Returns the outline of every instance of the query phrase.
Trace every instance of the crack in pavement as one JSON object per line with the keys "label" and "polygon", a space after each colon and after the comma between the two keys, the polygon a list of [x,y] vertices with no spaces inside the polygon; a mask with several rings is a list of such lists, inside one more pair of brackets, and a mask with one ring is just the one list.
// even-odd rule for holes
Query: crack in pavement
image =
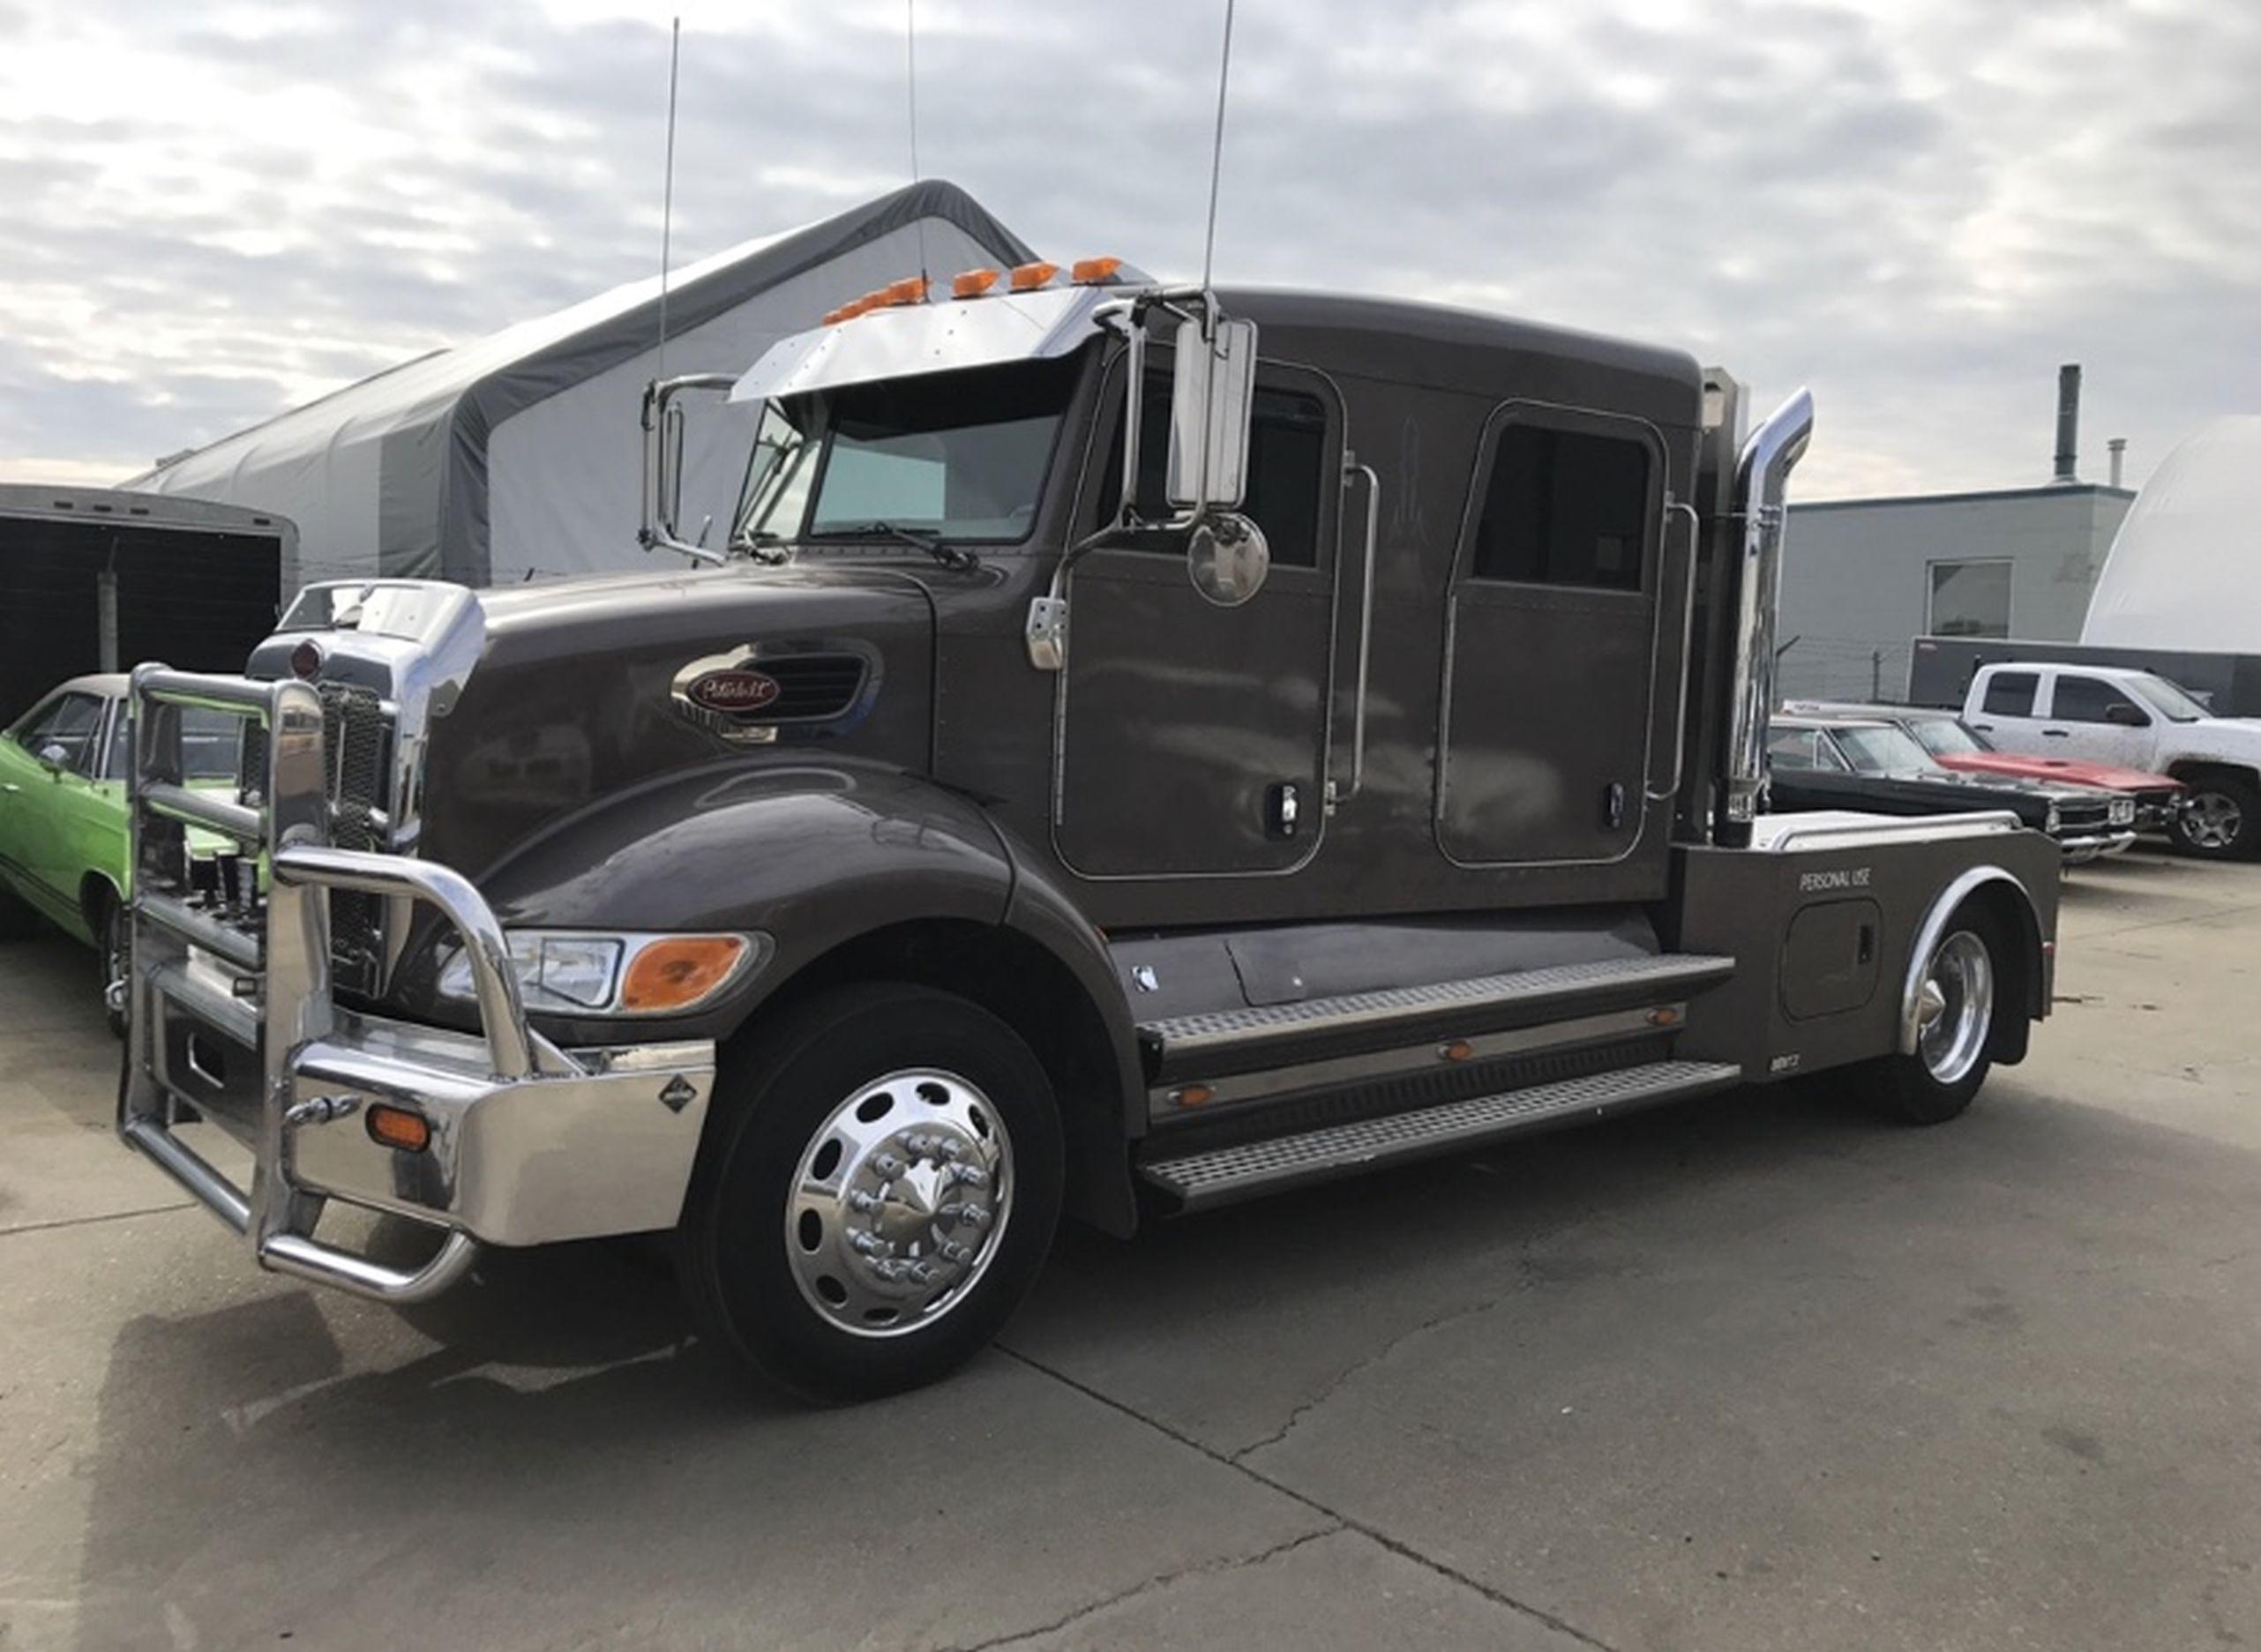
{"label": "crack in pavement", "polygon": [[997,1352],[1147,1427],[1229,1470],[1235,1472],[1373,1542],[1394,1554],[1467,1588],[1495,1604],[1518,1613],[1596,1652],[1618,1652],[1617,1648],[1540,1607],[1521,1600],[1460,1571],[1306,1493],[1059,1370],[999,1342],[992,1344]]}
{"label": "crack in pavement", "polygon": [[985,1652],[1043,1637],[1121,1603],[1195,1577],[1220,1574],[1262,1564],[1320,1539],[1335,1535],[1347,1529],[1344,1523],[1336,1521],[1248,1555],[1202,1561],[1155,1575],[1110,1596],[1075,1609],[1058,1619],[1028,1629],[1016,1631],[969,1645],[954,1646],[947,1652]]}
{"label": "crack in pavement", "polygon": [[1283,1442],[1308,1413],[1331,1400],[1354,1379],[1393,1356],[1405,1342],[1453,1323],[1498,1308],[1508,1299],[1505,1295],[1441,1312],[1390,1338],[1381,1348],[1343,1369],[1314,1395],[1295,1405],[1277,1430],[1232,1453],[1229,1460],[1236,1466],[1261,1449]]}
{"label": "crack in pavement", "polygon": [[60,1218],[0,1228],[0,1237],[124,1220],[194,1207],[194,1200],[184,1200],[158,1206],[82,1216]]}

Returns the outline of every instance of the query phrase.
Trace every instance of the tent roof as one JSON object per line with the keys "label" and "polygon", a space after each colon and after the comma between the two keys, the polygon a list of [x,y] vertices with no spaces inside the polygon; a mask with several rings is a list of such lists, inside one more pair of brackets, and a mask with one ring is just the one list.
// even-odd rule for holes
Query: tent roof
{"label": "tent roof", "polygon": [[[126,488],[197,492],[214,480],[348,439],[364,439],[448,416],[468,397],[476,400],[485,430],[520,408],[650,347],[658,333],[661,282],[655,274],[455,348],[429,353],[153,467],[124,484]],[[839,253],[924,218],[953,221],[1007,264],[1029,260],[1034,253],[963,190],[944,180],[931,180],[900,190],[833,218],[744,243],[672,273],[667,299],[670,334],[692,328]]]}
{"label": "tent roof", "polygon": [[2235,653],[2261,653],[2261,415],[2240,415],[2214,420],[2174,448],[2145,482],[2116,535],[2090,602],[2081,641],[2091,645]]}

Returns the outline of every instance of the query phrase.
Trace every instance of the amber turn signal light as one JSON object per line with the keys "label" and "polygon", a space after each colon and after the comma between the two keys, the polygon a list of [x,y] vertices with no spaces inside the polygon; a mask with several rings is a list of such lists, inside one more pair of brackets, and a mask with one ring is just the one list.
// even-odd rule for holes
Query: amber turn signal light
{"label": "amber turn signal light", "polygon": [[745,954],[746,944],[739,936],[678,937],[655,942],[639,952],[629,966],[621,989],[620,1005],[629,1011],[652,1013],[687,1007],[705,998],[729,977]]}
{"label": "amber turn signal light", "polygon": [[365,1113],[366,1130],[372,1140],[401,1152],[423,1152],[429,1147],[430,1133],[429,1122],[420,1114],[389,1103],[374,1103]]}

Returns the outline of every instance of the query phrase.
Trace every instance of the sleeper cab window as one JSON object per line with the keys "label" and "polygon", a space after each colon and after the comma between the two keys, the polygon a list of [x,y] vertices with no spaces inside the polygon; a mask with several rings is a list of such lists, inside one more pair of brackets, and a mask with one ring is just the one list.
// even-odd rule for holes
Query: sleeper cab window
{"label": "sleeper cab window", "polygon": [[[1263,531],[1273,565],[1311,568],[1318,566],[1324,493],[1327,422],[1325,407],[1316,396],[1265,383],[1260,375],[1254,399],[1246,494],[1240,509]],[[1142,395],[1138,495],[1140,515],[1151,521],[1172,515],[1164,497],[1172,385],[1169,374],[1149,370]],[[1119,503],[1122,459],[1120,420],[1099,478],[1097,521],[1112,521]],[[1184,536],[1138,535],[1127,548],[1183,553]],[[1120,400],[1119,380],[1110,392]]]}
{"label": "sleeper cab window", "polygon": [[1468,577],[1479,580],[1639,592],[1643,588],[1644,556],[1652,515],[1651,502],[1654,453],[1651,441],[1625,426],[1600,419],[1554,422],[1519,414],[1499,423],[1480,500]]}

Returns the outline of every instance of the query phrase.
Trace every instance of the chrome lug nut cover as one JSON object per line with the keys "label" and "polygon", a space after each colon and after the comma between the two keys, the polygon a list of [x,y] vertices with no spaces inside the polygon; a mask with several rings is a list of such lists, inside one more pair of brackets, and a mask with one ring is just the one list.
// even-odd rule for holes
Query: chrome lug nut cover
{"label": "chrome lug nut cover", "polygon": [[1011,1211],[1011,1146],[1002,1121],[983,1091],[962,1077],[936,1070],[910,1070],[875,1080],[839,1103],[811,1139],[789,1190],[783,1237],[796,1283],[810,1305],[834,1327],[865,1337],[900,1334],[930,1324],[965,1298],[997,1252]]}

